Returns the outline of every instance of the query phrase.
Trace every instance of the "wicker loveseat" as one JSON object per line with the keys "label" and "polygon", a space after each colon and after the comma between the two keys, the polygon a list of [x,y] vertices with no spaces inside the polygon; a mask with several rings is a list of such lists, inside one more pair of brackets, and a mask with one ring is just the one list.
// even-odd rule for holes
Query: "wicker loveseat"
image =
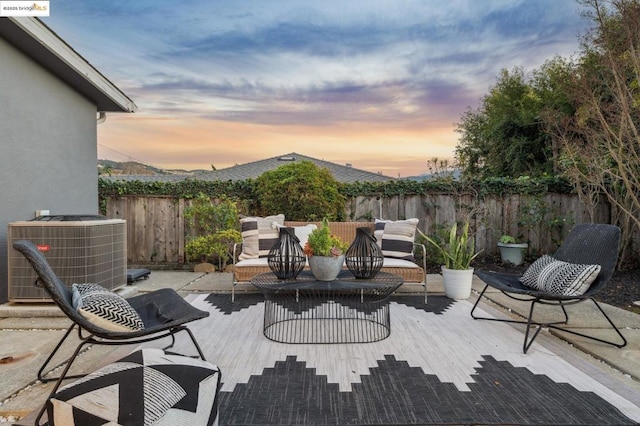
{"label": "wicker loveseat", "polygon": [[[423,284],[426,298],[426,256],[424,244],[413,244],[421,255],[421,266],[412,261],[385,257],[382,271],[393,273],[402,276],[405,283],[418,283]],[[266,257],[262,257],[255,259],[238,260],[240,245],[234,246],[233,263],[233,278],[232,297],[234,296],[234,292],[236,284],[250,282],[251,278],[258,274],[271,271],[268,266]],[[375,222],[329,222],[329,226],[333,234],[348,242],[353,241],[356,235],[356,229],[360,227],[369,227],[373,236]],[[310,224],[314,224],[319,227],[322,226],[322,222],[307,222],[285,221],[284,225],[290,227],[304,226]]]}

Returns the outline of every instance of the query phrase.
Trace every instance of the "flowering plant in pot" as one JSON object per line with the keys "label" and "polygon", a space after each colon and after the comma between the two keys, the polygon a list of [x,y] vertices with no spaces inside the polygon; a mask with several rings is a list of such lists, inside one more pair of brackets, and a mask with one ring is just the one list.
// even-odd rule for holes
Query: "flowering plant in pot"
{"label": "flowering plant in pot", "polygon": [[330,230],[328,220],[324,219],[321,227],[312,231],[309,235],[306,243],[303,249],[308,258],[310,268],[315,277],[319,280],[324,281],[331,281],[336,278],[343,266],[346,251],[349,245],[338,237],[332,234]]}
{"label": "flowering plant in pot", "polygon": [[455,299],[465,299],[470,296],[473,273],[472,262],[480,253],[475,250],[475,239],[469,236],[469,223],[465,222],[460,232],[456,223],[452,225],[448,232],[448,239],[439,242],[419,231],[425,239],[437,249],[442,261],[442,271],[446,295],[450,298]]}
{"label": "flowering plant in pot", "polygon": [[528,243],[520,243],[513,237],[509,235],[502,235],[502,236],[497,244],[500,250],[502,262],[509,263],[518,266],[523,263],[523,258],[524,252],[528,247]]}

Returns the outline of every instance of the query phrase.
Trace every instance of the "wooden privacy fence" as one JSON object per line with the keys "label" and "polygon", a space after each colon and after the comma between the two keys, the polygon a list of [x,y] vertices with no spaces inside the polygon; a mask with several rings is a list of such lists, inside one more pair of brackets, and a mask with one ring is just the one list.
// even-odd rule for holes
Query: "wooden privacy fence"
{"label": "wooden privacy fence", "polygon": [[[497,253],[496,245],[501,235],[508,234],[530,243],[530,254],[552,253],[574,224],[591,222],[600,223],[610,223],[610,206],[603,202],[588,210],[575,194],[551,194],[538,196],[522,195],[490,196],[481,198],[471,195],[428,194],[384,197],[354,197],[348,200],[345,207],[346,218],[350,221],[372,220],[377,217],[394,220],[414,217],[419,219],[419,228],[428,235],[456,221],[468,219],[475,234],[477,248],[487,254]],[[128,260],[129,264],[142,264],[159,263],[179,264],[185,262],[184,247],[189,231],[184,218],[185,209],[190,205],[190,200],[161,196],[120,196],[108,198],[106,205],[106,217],[127,220],[127,234]]]}

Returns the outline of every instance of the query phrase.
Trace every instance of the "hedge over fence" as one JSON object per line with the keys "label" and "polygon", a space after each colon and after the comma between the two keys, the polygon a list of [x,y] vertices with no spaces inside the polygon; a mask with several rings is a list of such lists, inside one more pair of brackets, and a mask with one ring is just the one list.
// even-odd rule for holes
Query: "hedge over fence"
{"label": "hedge over fence", "polygon": [[[559,176],[547,176],[539,178],[525,177],[516,178],[490,178],[476,182],[467,182],[446,177],[440,177],[429,180],[419,181],[401,179],[385,182],[360,182],[340,185],[340,192],[347,197],[368,196],[383,196],[412,195],[428,193],[473,193],[479,196],[509,194],[537,195],[547,193],[571,193],[575,190],[567,180]],[[255,200],[255,181],[251,179],[240,181],[208,181],[189,178],[181,181],[169,182],[154,181],[152,182],[115,180],[99,176],[98,183],[100,201],[112,196],[141,195],[159,195],[190,199],[201,193],[214,198],[227,197],[240,200]]]}

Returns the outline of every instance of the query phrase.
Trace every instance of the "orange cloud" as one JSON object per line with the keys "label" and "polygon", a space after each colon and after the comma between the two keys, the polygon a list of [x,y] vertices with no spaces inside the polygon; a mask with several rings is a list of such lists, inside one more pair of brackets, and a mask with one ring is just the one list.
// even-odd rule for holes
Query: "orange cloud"
{"label": "orange cloud", "polygon": [[[434,157],[451,159],[458,137],[453,131],[453,125],[427,128],[426,124],[416,122],[394,127],[392,123],[369,123],[353,122],[324,127],[287,125],[266,125],[208,120],[200,118],[168,118],[139,115],[125,115],[111,114],[105,123],[98,126],[99,157],[123,161],[130,159],[169,169],[210,169],[212,164],[219,169],[279,155],[294,152],[340,164],[350,163],[354,167],[394,177],[405,177],[424,173],[427,168],[427,161]],[[113,158],[115,152],[130,156],[126,158]]]}

